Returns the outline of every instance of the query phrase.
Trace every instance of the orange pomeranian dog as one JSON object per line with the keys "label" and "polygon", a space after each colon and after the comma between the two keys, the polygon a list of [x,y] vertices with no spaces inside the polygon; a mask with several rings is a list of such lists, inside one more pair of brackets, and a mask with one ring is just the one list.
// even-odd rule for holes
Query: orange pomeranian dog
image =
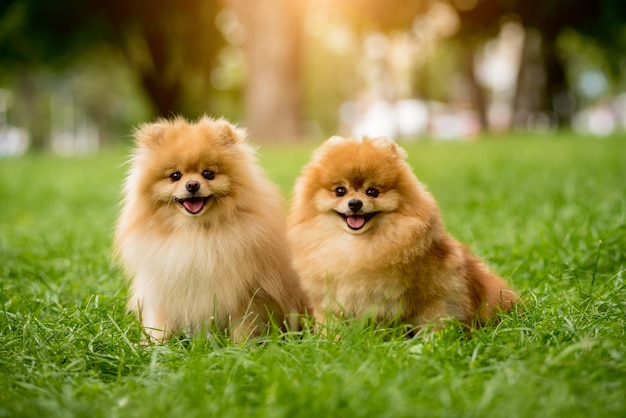
{"label": "orange pomeranian dog", "polygon": [[163,120],[141,126],[136,132],[136,147],[124,188],[123,205],[116,229],[115,252],[131,281],[129,308],[137,311],[144,329],[154,342],[162,342],[179,330],[193,333],[216,326],[223,330],[228,329],[234,340],[241,341],[267,332],[272,321],[293,328],[298,326],[298,314],[304,313],[304,295],[291,264],[286,236],[284,207],[280,193],[257,164],[254,151],[244,140],[243,133],[225,121],[204,117],[196,123],[189,123],[181,118],[170,121]]}
{"label": "orange pomeranian dog", "polygon": [[437,326],[446,318],[456,318],[468,324],[489,322],[499,310],[509,309],[517,298],[504,281],[493,273],[465,247],[446,233],[435,199],[417,179],[407,163],[405,151],[387,138],[355,140],[335,136],[326,141],[314,154],[310,163],[305,167],[295,186],[293,206],[288,221],[288,236],[293,251],[294,263],[311,304],[317,322],[323,322],[330,317],[370,318],[378,322],[407,324],[417,328],[429,324]]}

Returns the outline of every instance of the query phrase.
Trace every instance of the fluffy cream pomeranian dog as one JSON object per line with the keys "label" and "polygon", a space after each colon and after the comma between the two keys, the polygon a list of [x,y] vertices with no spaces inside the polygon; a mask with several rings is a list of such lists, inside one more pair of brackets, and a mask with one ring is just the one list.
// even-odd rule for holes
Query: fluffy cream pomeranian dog
{"label": "fluffy cream pomeranian dog", "polygon": [[405,151],[392,141],[385,138],[354,140],[336,136],[329,139],[313,154],[312,161],[304,167],[295,187],[292,206],[288,221],[288,234],[296,267],[318,323],[327,321],[329,317],[370,318],[380,323],[400,323],[418,328],[427,325],[440,326],[445,318],[455,318],[468,324],[489,322],[499,310],[509,309],[517,298],[504,281],[492,272],[463,245],[447,234],[434,198],[418,180],[407,163]]}
{"label": "fluffy cream pomeranian dog", "polygon": [[298,315],[304,312],[305,300],[297,276],[292,267],[286,236],[285,215],[282,196],[257,163],[254,150],[245,140],[244,133],[224,120],[216,120],[205,116],[196,123],[189,123],[181,118],[142,125],[135,133],[136,145],[125,184],[121,213],[117,223],[114,251],[131,282],[129,308],[137,312],[144,330],[153,342],[162,342],[178,331],[189,332],[207,331],[214,327],[228,331],[234,340],[240,341],[266,333],[272,322],[292,328],[298,327]]}

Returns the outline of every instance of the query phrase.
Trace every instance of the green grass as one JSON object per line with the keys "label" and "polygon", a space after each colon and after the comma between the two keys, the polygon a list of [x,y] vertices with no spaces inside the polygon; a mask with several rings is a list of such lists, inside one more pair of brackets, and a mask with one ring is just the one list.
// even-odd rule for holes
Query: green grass
{"label": "green grass", "polygon": [[[193,338],[155,347],[139,347],[140,332],[136,319],[124,313],[126,286],[120,272],[110,261],[110,245],[126,154],[122,149],[75,160],[35,154],[19,159],[0,161],[0,417],[146,417],[150,416],[229,417],[256,416],[285,417],[367,416],[410,417],[613,417],[626,415],[626,148],[626,138],[596,139],[571,137],[563,134],[552,137],[517,137],[484,140],[476,143],[406,143],[413,169],[438,199],[448,229],[507,278],[523,297],[523,313],[506,315],[499,325],[475,331],[468,338],[452,327],[425,338],[406,339],[393,330],[373,329],[361,324],[339,323],[336,330],[344,337],[336,343],[305,331],[301,336],[271,336],[265,344],[232,345],[219,339]],[[260,147],[261,162],[287,195],[313,145],[281,147]]]}

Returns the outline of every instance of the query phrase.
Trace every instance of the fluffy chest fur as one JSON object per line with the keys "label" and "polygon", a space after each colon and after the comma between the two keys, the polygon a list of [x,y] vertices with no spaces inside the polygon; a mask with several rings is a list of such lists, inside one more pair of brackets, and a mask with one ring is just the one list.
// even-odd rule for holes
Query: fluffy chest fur
{"label": "fluffy chest fur", "polygon": [[137,233],[128,237],[124,245],[124,261],[134,278],[132,284],[131,309],[137,308],[136,304],[149,304],[156,307],[175,323],[200,326],[202,322],[214,318],[220,323],[241,306],[243,299],[253,292],[253,280],[258,269],[251,243],[239,230],[219,231],[209,231],[199,230],[184,234],[177,234],[164,237],[148,233]]}
{"label": "fluffy chest fur", "polygon": [[[390,265],[387,260],[384,264],[380,262],[380,251],[385,252],[378,244],[363,236],[354,236],[341,231],[334,231],[326,229],[321,225],[310,226],[305,224],[291,230],[296,270],[300,271],[303,286],[315,304],[337,312],[344,310],[351,315],[361,316],[367,313],[379,316],[375,313],[381,309],[385,311],[396,310],[399,301],[408,286],[404,279],[394,268],[402,268],[401,264]],[[302,234],[307,235],[302,240]]]}
{"label": "fluffy chest fur", "polygon": [[[320,224],[316,225],[305,223],[291,229],[290,236],[294,247],[295,265],[299,272],[305,289],[318,309],[338,315],[344,314],[357,317],[368,316],[381,320],[402,320],[417,324],[425,322],[436,316],[448,316],[467,317],[464,306],[467,302],[467,287],[463,277],[463,254],[459,244],[452,240],[433,241],[435,233],[423,223],[410,219],[394,219],[394,227],[386,227],[374,233],[366,235],[352,235],[339,230],[326,229]],[[306,239],[296,239],[302,235],[306,233]]]}

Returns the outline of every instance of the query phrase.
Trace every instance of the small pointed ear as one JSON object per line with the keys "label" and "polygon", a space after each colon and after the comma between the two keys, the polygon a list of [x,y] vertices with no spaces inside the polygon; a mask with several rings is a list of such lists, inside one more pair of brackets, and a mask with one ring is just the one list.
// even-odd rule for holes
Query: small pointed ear
{"label": "small pointed ear", "polygon": [[325,141],[325,145],[329,145],[330,146],[335,145],[349,141],[349,139],[336,135],[331,137]]}
{"label": "small pointed ear", "polygon": [[153,123],[145,123],[136,128],[134,132],[135,141],[138,146],[147,147],[149,148],[160,143],[164,136],[164,132],[170,123],[162,118]]}
{"label": "small pointed ear", "polygon": [[398,145],[392,140],[388,138],[384,137],[377,137],[372,139],[366,138],[363,139],[368,141],[377,148],[386,149],[394,153],[399,159],[404,160],[409,156],[404,149]]}
{"label": "small pointed ear", "polygon": [[321,144],[313,153],[312,157],[312,161],[318,161],[325,155],[329,148],[352,140],[351,139],[342,137],[337,135],[331,137]]}
{"label": "small pointed ear", "polygon": [[208,123],[212,124],[217,135],[222,139],[225,144],[232,144],[245,141],[246,135],[245,129],[241,129],[230,123],[224,119],[213,120],[207,117],[204,117],[201,122]]}

